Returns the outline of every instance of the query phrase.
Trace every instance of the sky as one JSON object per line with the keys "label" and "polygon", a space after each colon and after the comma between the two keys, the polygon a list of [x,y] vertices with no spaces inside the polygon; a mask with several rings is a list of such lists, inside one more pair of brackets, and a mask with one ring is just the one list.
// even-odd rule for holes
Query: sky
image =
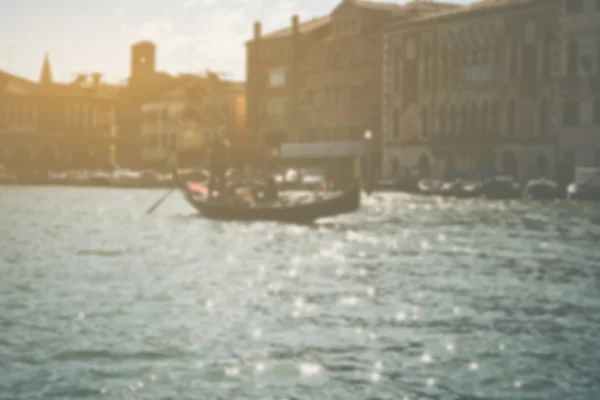
{"label": "sky", "polygon": [[[157,45],[157,70],[173,73],[199,73],[208,69],[222,73],[230,79],[244,80],[245,74],[245,41],[251,38],[253,21],[261,20],[264,32],[291,25],[292,14],[298,14],[302,20],[330,13],[341,0],[75,0],[0,0],[0,69],[34,80],[38,80],[45,52],[49,54],[54,80],[59,81],[71,81],[77,73],[101,72],[104,80],[113,83],[123,82],[129,74],[129,52],[131,43],[141,40],[153,40]],[[456,0],[455,2],[465,3],[471,0]],[[394,0],[400,4],[406,0]]]}

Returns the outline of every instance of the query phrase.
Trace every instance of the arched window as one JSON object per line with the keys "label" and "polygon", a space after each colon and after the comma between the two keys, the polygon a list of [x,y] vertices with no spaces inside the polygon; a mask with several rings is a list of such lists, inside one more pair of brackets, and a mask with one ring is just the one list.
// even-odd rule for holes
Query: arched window
{"label": "arched window", "polygon": [[572,38],[569,42],[567,46],[567,75],[571,77],[575,77],[578,73],[579,59],[579,46],[576,40]]}
{"label": "arched window", "polygon": [[548,102],[547,98],[543,98],[540,103],[538,113],[538,136],[549,136],[549,117]]}

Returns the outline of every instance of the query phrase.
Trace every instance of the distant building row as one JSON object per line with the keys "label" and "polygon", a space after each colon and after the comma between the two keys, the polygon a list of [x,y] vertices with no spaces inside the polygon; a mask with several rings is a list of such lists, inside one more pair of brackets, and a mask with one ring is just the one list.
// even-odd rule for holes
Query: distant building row
{"label": "distant building row", "polygon": [[347,142],[360,140],[366,130],[373,131],[380,176],[391,178],[417,171],[423,176],[444,177],[465,174],[508,173],[523,179],[543,175],[567,179],[576,165],[600,165],[600,3],[596,0],[481,0],[469,5],[416,1],[400,5],[353,0],[344,0],[327,16],[302,23],[294,16],[290,28],[262,35],[260,22],[255,24],[253,39],[247,43],[248,136],[259,151],[268,152],[282,143],[296,142],[299,148],[309,141],[333,149]]}
{"label": "distant building row", "polygon": [[245,125],[245,87],[243,83],[223,81],[213,74],[172,76],[156,71],[156,49],[153,43],[141,42],[133,45],[131,51],[131,73],[126,85],[110,85],[102,82],[100,74],[80,75],[71,83],[53,82],[49,58],[46,54],[39,82],[34,82],[0,71],[0,164],[9,169],[28,171],[111,168],[116,165],[132,168],[169,168],[169,161],[176,151],[197,157],[207,132],[219,130],[227,133],[237,147],[241,147]]}

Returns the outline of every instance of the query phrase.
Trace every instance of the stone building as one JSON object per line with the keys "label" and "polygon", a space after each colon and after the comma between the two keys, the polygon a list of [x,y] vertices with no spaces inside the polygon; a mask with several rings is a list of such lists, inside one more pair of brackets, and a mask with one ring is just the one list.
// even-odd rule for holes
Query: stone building
{"label": "stone building", "polygon": [[278,149],[281,143],[293,139],[297,134],[298,74],[298,65],[305,47],[323,34],[329,25],[329,17],[323,17],[300,23],[298,16],[293,16],[291,27],[266,34],[262,34],[262,26],[260,22],[254,23],[254,38],[246,43],[246,68],[247,74],[246,85],[247,145],[248,153],[258,157],[265,156]]}
{"label": "stone building", "polygon": [[183,166],[201,162],[202,152],[212,133],[225,133],[230,140],[237,159],[241,158],[242,144],[245,125],[244,83],[223,81],[214,76],[205,80],[182,84],[145,100],[141,105],[141,138],[143,167],[165,169],[173,168],[169,164],[176,153]]}
{"label": "stone building", "polygon": [[578,166],[593,166],[600,167],[600,0],[561,0],[560,5],[560,37],[561,55],[559,64],[557,89],[562,105],[560,110],[561,122],[559,141],[561,165],[564,166],[565,180],[573,179],[574,168]]}
{"label": "stone building", "polygon": [[202,128],[207,138],[211,132],[224,133],[231,144],[233,160],[239,167],[246,157],[245,151],[246,140],[245,136],[246,120],[246,109],[245,86],[244,82],[237,82],[220,80],[216,76],[209,80],[207,89],[201,101],[201,114],[203,118]]}
{"label": "stone building", "polygon": [[384,135],[384,175],[391,178],[416,171],[422,176],[443,178],[461,175],[481,176],[500,172],[525,179],[542,175],[551,176],[555,173],[559,119],[554,117],[559,103],[554,91],[553,76],[558,58],[558,0],[482,0],[467,6],[389,25],[385,33],[384,50],[382,122]]}
{"label": "stone building", "polygon": [[286,151],[297,156],[306,151],[319,148],[314,154],[340,154],[339,147],[348,148],[352,156],[358,147],[356,141],[362,142],[365,131],[372,131],[374,158],[380,160],[381,148],[382,33],[384,25],[394,19],[400,20],[444,9],[454,9],[455,5],[433,2],[414,2],[406,4],[376,2],[356,0],[343,0],[329,15],[301,23],[297,16],[293,16],[291,27],[261,36],[261,23],[255,24],[254,39],[247,43],[248,140],[258,148],[275,150],[284,142]]}
{"label": "stone building", "polygon": [[58,83],[53,81],[49,56],[45,56],[39,82],[31,81],[0,71],[0,154],[0,163],[10,170],[26,173],[56,170],[107,168],[112,165],[117,142],[114,105],[118,87],[102,83],[100,74],[79,75],[73,83]]}
{"label": "stone building", "polygon": [[[381,108],[383,41],[383,33],[385,25],[393,20],[398,23],[422,15],[447,9],[455,9],[456,5],[433,2],[414,2],[402,4],[349,0],[344,0],[330,13],[328,26],[314,42],[307,44],[300,62],[300,69],[298,135],[291,140],[304,143],[321,142],[321,146],[330,147],[333,151],[343,141],[362,141],[366,130],[372,133],[372,157],[376,160],[381,160]],[[378,170],[379,161],[373,166]]]}

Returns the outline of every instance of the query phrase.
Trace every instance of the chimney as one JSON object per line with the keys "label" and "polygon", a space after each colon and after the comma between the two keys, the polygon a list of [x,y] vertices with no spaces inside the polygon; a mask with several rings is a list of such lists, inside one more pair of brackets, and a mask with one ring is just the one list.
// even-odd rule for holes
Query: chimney
{"label": "chimney", "polygon": [[260,38],[261,36],[261,27],[262,29],[261,23],[257,21],[257,22],[254,23],[254,38],[255,40]]}
{"label": "chimney", "polygon": [[292,20],[292,29],[294,34],[297,33],[298,33],[299,27],[299,16],[297,15],[293,15]]}
{"label": "chimney", "polygon": [[92,85],[94,88],[98,88],[100,86],[101,82],[102,74],[97,72],[91,74],[92,80]]}
{"label": "chimney", "polygon": [[78,75],[77,73],[74,83],[75,85],[79,85],[82,86],[86,84],[88,79],[88,77],[86,74],[80,73]]}

